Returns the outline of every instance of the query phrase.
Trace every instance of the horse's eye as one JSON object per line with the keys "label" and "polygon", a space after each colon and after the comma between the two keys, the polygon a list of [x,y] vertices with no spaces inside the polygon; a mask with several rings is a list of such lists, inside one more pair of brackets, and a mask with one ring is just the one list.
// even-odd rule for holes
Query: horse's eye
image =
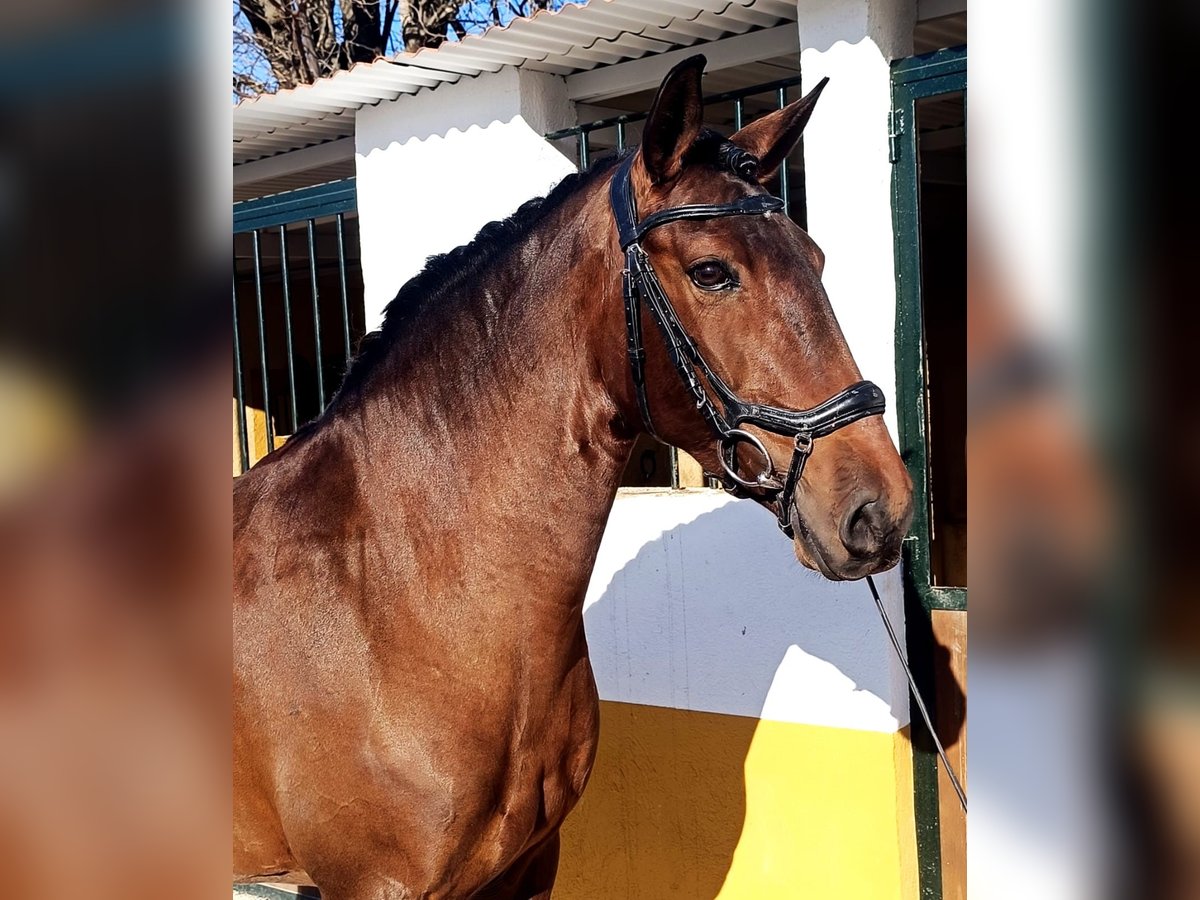
{"label": "horse's eye", "polygon": [[734,285],[734,280],[728,269],[720,262],[713,260],[705,260],[694,265],[688,270],[688,274],[694,283],[699,287],[706,290],[716,290]]}

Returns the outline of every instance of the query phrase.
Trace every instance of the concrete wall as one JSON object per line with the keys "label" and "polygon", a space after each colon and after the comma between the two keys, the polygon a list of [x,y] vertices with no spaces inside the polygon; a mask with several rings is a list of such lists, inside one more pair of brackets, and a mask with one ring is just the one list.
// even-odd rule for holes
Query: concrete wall
{"label": "concrete wall", "polygon": [[[833,584],[800,566],[769,512],[712,490],[668,491],[629,490],[617,497],[585,603],[586,630],[602,703],[601,746],[592,781],[565,828],[558,898],[812,897],[905,898],[915,896],[911,773],[905,688],[870,595],[862,583]],[[880,582],[893,620],[902,620],[899,580],[888,576]]]}
{"label": "concrete wall", "polygon": [[[585,617],[593,666],[602,698],[617,701],[771,719],[784,722],[892,733],[909,720],[904,683],[894,677],[887,637],[864,583],[831,583],[797,563],[790,542],[780,534],[770,513],[750,501],[737,501],[720,490],[679,491],[629,490],[621,492],[611,516],[585,603]],[[903,617],[897,579],[880,579],[893,617]]]}

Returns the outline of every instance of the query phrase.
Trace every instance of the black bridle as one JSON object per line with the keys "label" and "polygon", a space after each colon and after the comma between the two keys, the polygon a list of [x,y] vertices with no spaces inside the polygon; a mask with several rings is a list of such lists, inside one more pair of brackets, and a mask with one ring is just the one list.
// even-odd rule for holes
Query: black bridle
{"label": "black bridle", "polygon": [[[868,380],[855,383],[818,405],[802,411],[744,402],[732,391],[705,360],[695,342],[681,324],[640,242],[651,229],[680,220],[703,220],[736,215],[770,214],[783,210],[783,200],[767,194],[750,195],[728,203],[686,205],[658,211],[639,221],[630,176],[634,155],[620,163],[611,182],[610,199],[625,260],[623,280],[630,366],[644,425],[655,438],[645,381],[645,347],[642,334],[641,309],[644,301],[663,336],[671,362],[695,400],[696,407],[717,436],[725,490],[739,496],[753,496],[777,504],[778,527],[789,537],[793,536],[791,517],[792,499],[816,440],[860,419],[884,413],[885,399],[880,388]],[[743,428],[747,424],[794,440],[792,459],[782,482],[779,478],[769,452],[760,439]],[[745,442],[761,456],[764,467],[754,478],[746,478],[738,473],[737,448]],[[738,151],[739,160],[731,169],[744,176],[753,172],[758,162],[743,151]],[[705,386],[705,380],[721,403],[718,408]]]}

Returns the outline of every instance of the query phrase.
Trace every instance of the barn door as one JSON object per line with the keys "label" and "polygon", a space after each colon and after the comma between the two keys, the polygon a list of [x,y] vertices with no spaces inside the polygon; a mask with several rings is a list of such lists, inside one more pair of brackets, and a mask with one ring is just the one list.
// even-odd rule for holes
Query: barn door
{"label": "barn door", "polygon": [[[892,76],[893,109],[889,120],[897,274],[897,371],[899,439],[915,488],[915,516],[903,557],[909,658],[934,715],[936,727],[953,766],[966,784],[966,741],[967,578],[966,531],[966,47],[960,47],[895,63]],[[963,900],[966,895],[966,821],[956,796],[914,709],[912,732],[917,839],[921,900]]]}

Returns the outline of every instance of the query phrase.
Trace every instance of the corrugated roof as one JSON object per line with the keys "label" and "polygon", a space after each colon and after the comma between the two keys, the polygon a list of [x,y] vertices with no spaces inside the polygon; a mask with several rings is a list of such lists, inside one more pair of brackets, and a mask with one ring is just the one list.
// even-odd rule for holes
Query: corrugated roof
{"label": "corrugated roof", "polygon": [[921,54],[944,48],[967,44],[967,12],[960,12],[923,21],[919,21],[914,32],[914,53]]}
{"label": "corrugated roof", "polygon": [[564,75],[796,20],[795,0],[593,0],[585,5],[569,4],[556,11],[546,10],[456,42],[360,64],[313,83],[243,101],[233,109],[233,147],[235,165],[353,134],[355,109],[511,65],[554,74]]}

